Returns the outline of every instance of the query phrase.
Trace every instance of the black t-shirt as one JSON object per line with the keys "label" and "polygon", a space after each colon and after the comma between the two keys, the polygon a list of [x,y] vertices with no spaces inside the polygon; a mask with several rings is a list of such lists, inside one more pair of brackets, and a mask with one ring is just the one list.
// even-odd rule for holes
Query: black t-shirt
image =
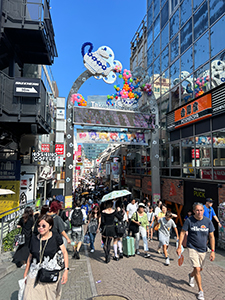
{"label": "black t-shirt", "polygon": [[19,224],[22,228],[22,229],[21,233],[24,234],[25,234],[26,238],[30,238],[32,234],[32,227],[34,223],[34,221],[33,217],[29,217],[26,223],[24,222],[23,218],[20,219],[18,223],[18,226]]}
{"label": "black t-shirt", "polygon": [[122,213],[121,211],[117,212],[119,211],[114,211],[113,213],[109,214],[102,212],[101,217],[101,224],[104,225],[113,225],[114,223],[115,218],[116,218],[120,221],[122,221],[123,218]]}
{"label": "black t-shirt", "polygon": [[209,218],[205,217],[204,216],[202,220],[198,220],[193,216],[192,216],[186,220],[184,224],[182,229],[186,231],[188,231],[187,243],[187,247],[190,248],[194,249],[199,252],[203,253],[207,251],[207,242],[209,234],[215,230],[211,220]]}
{"label": "black t-shirt", "polygon": [[[48,241],[44,252],[43,259],[44,261],[44,257],[49,257],[51,260],[59,249],[60,251],[60,247],[63,243],[62,237],[58,233],[52,232],[52,237],[48,239]],[[30,248],[30,252],[32,255],[32,259],[36,259],[38,264],[40,257],[40,241],[38,237],[38,236],[33,235],[31,241]],[[46,240],[42,241],[42,249],[43,251],[46,241]]]}

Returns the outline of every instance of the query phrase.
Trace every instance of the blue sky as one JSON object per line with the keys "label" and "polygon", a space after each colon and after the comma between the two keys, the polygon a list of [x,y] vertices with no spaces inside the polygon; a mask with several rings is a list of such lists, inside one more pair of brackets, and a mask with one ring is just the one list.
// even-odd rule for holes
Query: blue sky
{"label": "blue sky", "polygon": [[[114,51],[115,59],[120,60],[124,68],[129,69],[130,47],[130,43],[134,35],[146,13],[146,0],[68,0],[64,1],[60,0],[51,0],[51,14],[55,33],[55,37],[58,54],[52,67],[53,76],[57,83],[59,90],[59,96],[67,98],[73,83],[80,74],[86,69],[83,64],[83,59],[81,53],[81,48],[84,42],[93,42],[94,52],[101,46],[105,45],[110,47]],[[83,95],[86,101],[88,95],[105,95],[114,93],[113,84],[109,85],[101,80],[90,78],[81,88],[79,92]],[[117,82],[122,84],[121,79]]]}

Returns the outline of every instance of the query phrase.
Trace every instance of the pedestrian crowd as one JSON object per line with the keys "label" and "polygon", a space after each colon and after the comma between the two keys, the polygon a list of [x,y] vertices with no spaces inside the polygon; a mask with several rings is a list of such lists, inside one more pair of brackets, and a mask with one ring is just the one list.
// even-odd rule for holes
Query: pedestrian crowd
{"label": "pedestrian crowd", "polygon": [[153,235],[156,235],[159,242],[157,253],[162,253],[165,259],[165,266],[170,266],[170,261],[168,251],[171,233],[175,232],[177,243],[177,253],[180,260],[182,256],[183,245],[187,246],[193,269],[189,276],[189,285],[193,287],[196,283],[199,291],[197,296],[199,300],[204,300],[201,278],[206,252],[210,250],[210,260],[213,261],[215,257],[215,248],[214,227],[212,223],[212,217],[221,225],[212,207],[213,201],[210,197],[206,199],[206,204],[194,203],[192,211],[189,211],[179,237],[177,227],[173,219],[178,216],[168,210],[166,204],[159,200],[154,208],[148,199],[138,200],[131,197],[129,202],[127,197],[101,201],[102,197],[106,191],[101,191],[93,196],[79,187],[73,194],[73,208],[69,211],[63,207],[63,203],[54,199],[46,205],[42,206],[41,210],[34,213],[30,207],[26,208],[24,213],[18,224],[22,229],[21,234],[25,234],[25,242],[18,247],[13,259],[17,266],[25,269],[24,275],[25,285],[23,300],[43,298],[47,300],[60,299],[61,295],[61,286],[67,282],[69,266],[68,254],[66,248],[69,243],[73,246],[72,259],[80,259],[80,250],[84,240],[90,244],[90,252],[92,256],[95,250],[95,236],[100,232],[105,259],[105,263],[109,263],[111,259],[110,251],[113,243],[113,260],[118,261],[125,256],[141,255],[139,244],[142,237],[144,248],[143,258],[150,259],[149,243],[153,242]]}

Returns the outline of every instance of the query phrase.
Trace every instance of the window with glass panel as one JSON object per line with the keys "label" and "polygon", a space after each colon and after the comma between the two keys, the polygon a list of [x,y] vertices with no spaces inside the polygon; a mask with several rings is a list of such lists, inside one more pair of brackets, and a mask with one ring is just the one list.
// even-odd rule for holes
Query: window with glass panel
{"label": "window with glass panel", "polygon": [[153,19],[153,9],[152,5],[151,5],[147,13],[147,26],[148,30],[152,25]]}
{"label": "window with glass panel", "polygon": [[168,27],[169,29],[169,25],[168,23],[162,31],[161,34],[161,49],[164,49],[168,43],[169,41],[169,31]]}
{"label": "window with glass panel", "polygon": [[169,17],[169,13],[168,0],[165,5],[162,9],[161,14],[161,30],[167,22]]}
{"label": "window with glass panel", "polygon": [[177,85],[180,81],[180,61],[179,59],[173,63],[170,68],[170,74],[171,86],[173,86]]}
{"label": "window with glass panel", "polygon": [[216,56],[211,62],[211,86],[212,88],[216,87],[225,82],[225,51],[223,51],[223,52]]}
{"label": "window with glass panel", "polygon": [[148,48],[152,45],[153,39],[153,30],[151,26],[147,34],[147,48]]}
{"label": "window with glass panel", "polygon": [[178,9],[171,18],[170,21],[170,39],[172,39],[178,31],[179,29],[179,9]]}
{"label": "window with glass panel", "polygon": [[164,143],[160,145],[160,167],[169,167],[170,165],[169,166],[170,161],[169,154],[169,144]]}
{"label": "window with glass panel", "polygon": [[[212,146],[211,136],[209,133],[208,135],[204,135],[198,136],[195,137],[196,149],[196,167],[207,167],[211,166],[211,144]],[[197,150],[199,154],[198,156],[197,154]]]}
{"label": "window with glass panel", "polygon": [[172,166],[179,165],[180,165],[180,144],[178,143],[171,143],[171,164]]}
{"label": "window with glass panel", "polygon": [[169,64],[169,47],[167,46],[161,54],[161,68],[162,72],[166,69],[168,68]]}
{"label": "window with glass panel", "polygon": [[158,0],[154,0],[154,18],[157,16],[160,10],[160,1]]}
{"label": "window with glass panel", "polygon": [[220,166],[225,166],[225,132],[223,131],[213,132],[213,166],[217,167]]}
{"label": "window with glass panel", "polygon": [[209,1],[210,9],[210,24],[212,25],[225,11],[225,1],[223,0],[211,0]]}
{"label": "window with glass panel", "polygon": [[194,39],[196,40],[208,27],[208,12],[207,3],[206,1],[194,15]]}
{"label": "window with glass panel", "polygon": [[193,81],[193,75],[186,77],[186,79],[181,82],[181,104],[184,104],[190,101],[194,98],[194,94]]}
{"label": "window with glass panel", "polygon": [[194,141],[194,137],[189,138],[183,139],[181,143],[182,147],[182,158],[183,174],[188,175],[192,175],[194,174],[195,160],[195,156]]}
{"label": "window with glass panel", "polygon": [[179,3],[179,0],[170,0],[171,12],[172,13],[176,8]]}
{"label": "window with glass panel", "polygon": [[180,7],[181,11],[181,26],[183,26],[187,20],[188,20],[192,13],[192,8],[191,10],[192,4],[192,0],[187,0],[183,1],[183,2]]}
{"label": "window with glass panel", "polygon": [[154,22],[154,39],[159,35],[160,31],[160,15],[159,15]]}
{"label": "window with glass panel", "polygon": [[[161,117],[165,116],[165,114],[169,112],[169,94],[168,92],[166,94],[164,90],[163,91],[163,86],[165,83],[163,82],[164,78],[161,78],[161,93],[163,93],[163,94],[161,98]],[[168,89],[166,90],[167,91],[168,91]]]}
{"label": "window with glass panel", "polygon": [[183,53],[192,43],[192,19],[190,19],[181,30],[180,34],[181,48],[181,53]]}
{"label": "window with glass panel", "polygon": [[208,32],[202,36],[194,45],[194,68],[196,69],[203,64],[209,60],[209,36]]}
{"label": "window with glass panel", "polygon": [[152,46],[148,49],[147,54],[147,66],[150,66],[152,64],[153,60],[153,50],[152,49],[153,47]]}
{"label": "window with glass panel", "polygon": [[225,17],[224,15],[213,27],[212,25],[211,32],[211,57],[212,57],[216,55],[222,50],[225,48],[224,43],[224,31],[223,29],[225,25]]}
{"label": "window with glass panel", "polygon": [[193,49],[191,46],[181,57],[181,79],[183,79],[189,76],[193,71],[193,52],[192,54]]}
{"label": "window with glass panel", "polygon": [[[155,60],[154,65],[154,74],[155,76],[159,76],[160,72],[160,56]],[[160,90],[160,85],[159,88]],[[160,95],[160,92],[159,93]]]}
{"label": "window with glass panel", "polygon": [[171,56],[170,59],[171,63],[179,54],[179,39],[178,34],[171,43],[170,46],[171,51],[170,56]]}
{"label": "window with glass panel", "polygon": [[154,60],[160,53],[160,36],[158,36],[158,37],[154,42]]}
{"label": "window with glass panel", "polygon": [[195,89],[194,94],[195,97],[198,97],[202,95],[210,89],[210,76],[209,63],[208,63],[202,67],[194,73],[194,85]]}

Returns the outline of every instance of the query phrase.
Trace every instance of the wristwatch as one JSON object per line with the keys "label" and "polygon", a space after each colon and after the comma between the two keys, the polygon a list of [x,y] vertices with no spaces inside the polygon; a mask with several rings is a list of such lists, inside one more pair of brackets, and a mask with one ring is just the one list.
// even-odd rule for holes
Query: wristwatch
{"label": "wristwatch", "polygon": [[69,268],[64,268],[64,270],[69,270]]}

